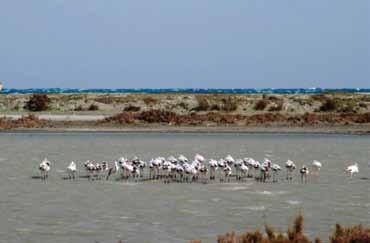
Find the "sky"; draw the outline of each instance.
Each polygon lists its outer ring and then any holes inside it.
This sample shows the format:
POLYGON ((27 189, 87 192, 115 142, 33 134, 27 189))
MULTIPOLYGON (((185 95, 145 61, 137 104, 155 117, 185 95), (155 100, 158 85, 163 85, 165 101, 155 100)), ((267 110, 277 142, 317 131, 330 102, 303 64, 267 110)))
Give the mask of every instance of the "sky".
POLYGON ((13 0, 0 2, 0 79, 8 88, 48 88, 52 87, 71 88, 278 88, 313 87, 334 88, 353 87, 370 88, 370 1, 366 0, 235 0, 231 1, 219 0, 146 0, 61 0, 33 1, 13 0))

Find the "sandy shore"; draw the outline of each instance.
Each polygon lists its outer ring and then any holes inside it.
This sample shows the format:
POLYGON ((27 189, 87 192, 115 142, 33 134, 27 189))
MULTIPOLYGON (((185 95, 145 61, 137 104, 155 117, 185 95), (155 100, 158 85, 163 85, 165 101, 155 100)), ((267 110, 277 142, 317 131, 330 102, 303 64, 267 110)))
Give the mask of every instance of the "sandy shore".
MULTIPOLYGON (((40 114, 39 113, 38 118, 43 120, 58 121, 97 121, 102 120, 110 116, 105 115, 86 115, 66 114, 62 115, 58 114, 40 114)), ((23 114, 2 114, 4 115, 0 115, 0 117, 16 120, 21 118, 25 115, 23 114)))

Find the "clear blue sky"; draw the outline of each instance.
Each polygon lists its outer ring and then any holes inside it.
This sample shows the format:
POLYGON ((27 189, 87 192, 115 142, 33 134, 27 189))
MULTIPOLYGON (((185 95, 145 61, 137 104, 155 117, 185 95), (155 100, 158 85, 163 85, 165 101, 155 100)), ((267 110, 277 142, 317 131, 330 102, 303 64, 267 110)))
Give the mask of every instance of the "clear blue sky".
POLYGON ((42 87, 99 88, 152 88, 175 87, 211 88, 314 87, 370 87, 370 0, 231 0, 185 0, 181 1, 167 0, 128 1, 122 0, 59 0, 37 1, 11 0, 0 3, 0 80, 5 81, 7 87, 19 88, 42 87))

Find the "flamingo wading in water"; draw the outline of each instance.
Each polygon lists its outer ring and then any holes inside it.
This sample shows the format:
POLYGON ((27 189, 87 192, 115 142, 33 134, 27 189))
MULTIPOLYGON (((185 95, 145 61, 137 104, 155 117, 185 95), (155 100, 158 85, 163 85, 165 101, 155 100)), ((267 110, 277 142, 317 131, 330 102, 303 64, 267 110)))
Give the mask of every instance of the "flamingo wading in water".
POLYGON ((48 174, 51 168, 51 164, 49 160, 46 158, 40 163, 39 168, 39 170, 41 174, 41 178, 42 180, 46 180, 48 178, 48 174))
POLYGON ((349 174, 350 174, 351 179, 352 178, 354 174, 360 173, 359 172, 359 168, 357 163, 354 164, 349 166, 348 166, 345 171, 349 174))
POLYGON ((75 162, 73 161, 68 165, 67 170, 67 171, 69 178, 69 179, 73 179, 73 180, 75 179, 75 175, 77 171, 77 167, 75 162))

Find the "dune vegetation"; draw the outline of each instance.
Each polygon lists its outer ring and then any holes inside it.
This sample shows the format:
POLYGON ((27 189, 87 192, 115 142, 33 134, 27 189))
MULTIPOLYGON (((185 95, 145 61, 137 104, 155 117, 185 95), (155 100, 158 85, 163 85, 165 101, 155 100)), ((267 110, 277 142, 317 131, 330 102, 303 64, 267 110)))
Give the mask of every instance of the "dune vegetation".
POLYGON ((0 95, 0 110, 4 115, 13 114, 24 116, 23 118, 12 120, 7 117, 0 118, 0 129, 31 128, 76 127, 129 127, 146 125, 204 127, 219 127, 223 126, 232 127, 271 126, 302 127, 339 126, 349 126, 353 125, 370 126, 370 94, 336 94, 306 95, 246 95, 212 94, 203 95, 197 94, 72 94, 46 95, 42 94, 26 95, 0 95), (53 115, 99 115, 104 117, 93 122, 69 121, 38 120, 38 114, 46 114, 53 115))

